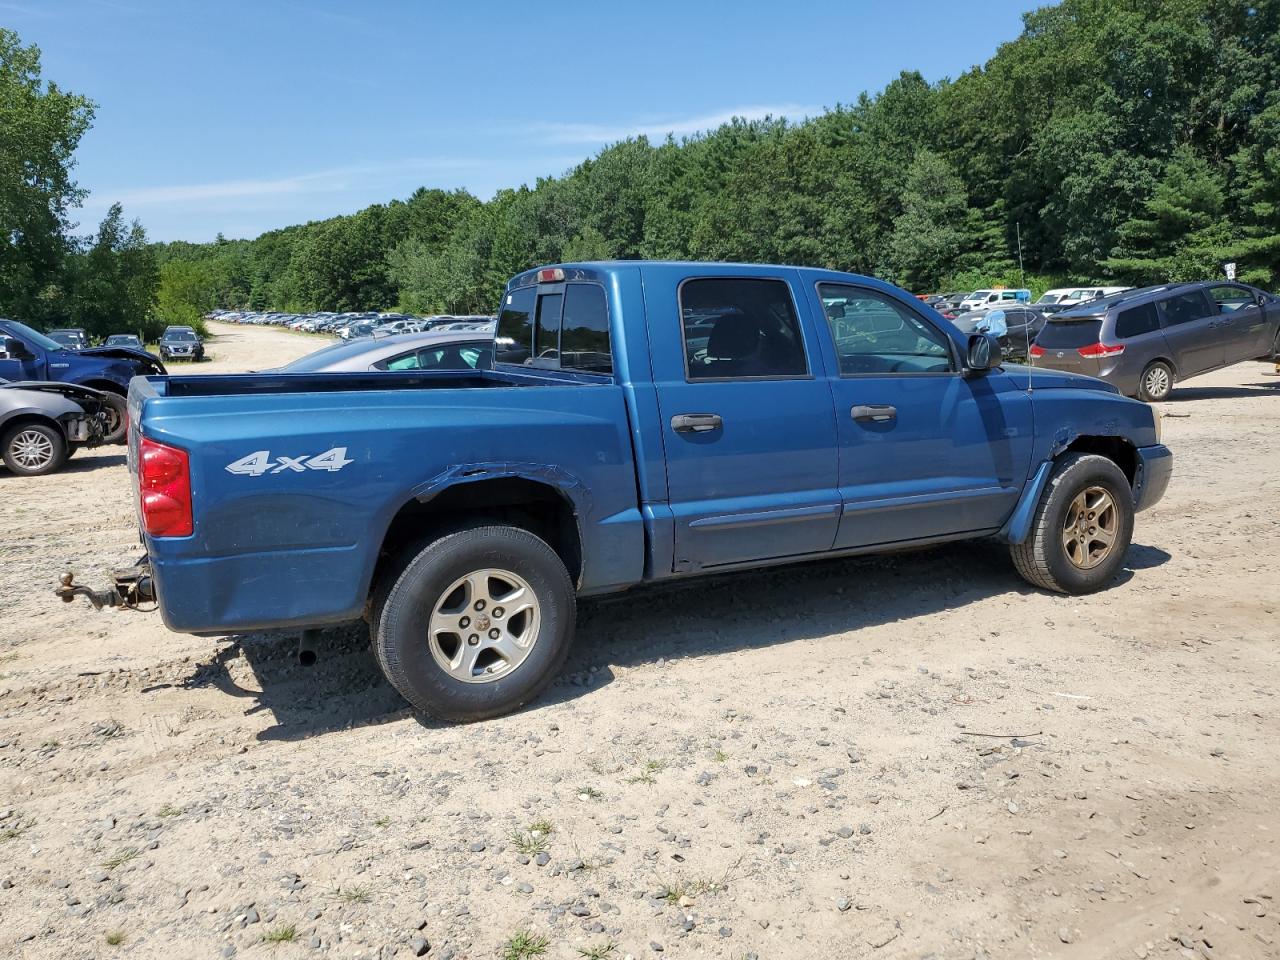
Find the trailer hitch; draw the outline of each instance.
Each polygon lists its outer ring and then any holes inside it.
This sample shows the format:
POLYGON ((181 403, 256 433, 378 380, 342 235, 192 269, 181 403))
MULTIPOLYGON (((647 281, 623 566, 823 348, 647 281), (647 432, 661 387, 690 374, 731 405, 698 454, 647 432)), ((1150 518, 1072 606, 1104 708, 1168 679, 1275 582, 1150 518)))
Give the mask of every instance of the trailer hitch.
POLYGON ((95 590, 87 586, 74 584, 74 572, 68 571, 60 577, 60 586, 54 591, 66 603, 72 602, 75 596, 82 596, 89 600, 95 609, 101 610, 105 607, 119 607, 139 609, 141 604, 155 602, 156 598, 149 564, 144 562, 134 567, 113 571, 111 585, 101 590, 95 590))

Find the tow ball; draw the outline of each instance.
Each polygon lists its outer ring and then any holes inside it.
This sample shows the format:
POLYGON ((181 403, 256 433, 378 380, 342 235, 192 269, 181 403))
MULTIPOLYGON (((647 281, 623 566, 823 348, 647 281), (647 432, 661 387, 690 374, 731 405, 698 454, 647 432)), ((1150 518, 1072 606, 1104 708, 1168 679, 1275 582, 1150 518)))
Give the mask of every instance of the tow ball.
POLYGON ((137 609, 141 604, 155 602, 154 586, 148 564, 113 571, 111 585, 101 590, 74 583, 74 572, 68 571, 60 577, 60 586, 54 591, 64 602, 69 603, 77 596, 83 596, 98 610, 108 607, 121 607, 137 609))

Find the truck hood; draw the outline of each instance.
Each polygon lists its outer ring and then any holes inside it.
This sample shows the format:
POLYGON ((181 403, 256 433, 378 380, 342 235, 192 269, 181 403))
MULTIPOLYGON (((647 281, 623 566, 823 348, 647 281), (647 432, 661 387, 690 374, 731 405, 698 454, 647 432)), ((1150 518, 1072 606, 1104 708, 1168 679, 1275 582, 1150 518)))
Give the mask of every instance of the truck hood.
POLYGON ((1007 375, 1018 382, 1025 382, 1029 377, 1032 389, 1069 388, 1088 389, 1116 394, 1120 393, 1119 389, 1106 381, 1085 375, 1015 364, 1002 364, 1002 368, 1007 375))
MULTIPOLYGON (((167 372, 159 359, 145 351, 132 348, 120 347, 94 347, 78 351, 76 355, 101 357, 105 359, 123 359, 135 361, 149 368, 144 372, 162 375, 167 372)), ((145 375, 141 371, 139 375, 145 375)))

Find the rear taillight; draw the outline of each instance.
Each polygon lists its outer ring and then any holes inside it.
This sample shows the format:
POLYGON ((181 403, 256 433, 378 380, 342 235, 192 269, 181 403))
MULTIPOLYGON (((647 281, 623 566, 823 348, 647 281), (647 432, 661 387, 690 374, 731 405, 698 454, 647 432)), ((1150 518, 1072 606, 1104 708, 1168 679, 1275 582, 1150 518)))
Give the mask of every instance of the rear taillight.
POLYGON ((192 501, 188 453, 142 436, 140 444, 139 481, 143 523, 147 534, 158 537, 180 537, 192 535, 193 530, 192 501))
POLYGON ((1090 345, 1078 348, 1078 354, 1083 357, 1091 358, 1117 356, 1124 352, 1125 348, 1124 344, 1110 344, 1099 342, 1090 345))
POLYGON ((1034 358, 1038 358, 1044 356, 1045 352, 1044 348, 1037 344, 1033 344, 1030 348, 1029 355, 1034 358))

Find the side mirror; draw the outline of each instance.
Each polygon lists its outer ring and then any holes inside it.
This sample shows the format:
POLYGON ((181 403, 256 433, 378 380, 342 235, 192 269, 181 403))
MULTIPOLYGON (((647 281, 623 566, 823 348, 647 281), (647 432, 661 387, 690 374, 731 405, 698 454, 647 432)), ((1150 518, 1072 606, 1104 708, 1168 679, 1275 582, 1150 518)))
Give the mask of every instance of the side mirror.
POLYGON ((985 373, 999 364, 1001 357, 1001 350, 998 339, 993 335, 980 333, 971 335, 968 341, 966 357, 966 371, 972 373, 985 373))
POLYGON ((5 359, 20 360, 18 361, 34 359, 34 356, 21 341, 11 338, 2 338, 0 341, 0 351, 5 359))

